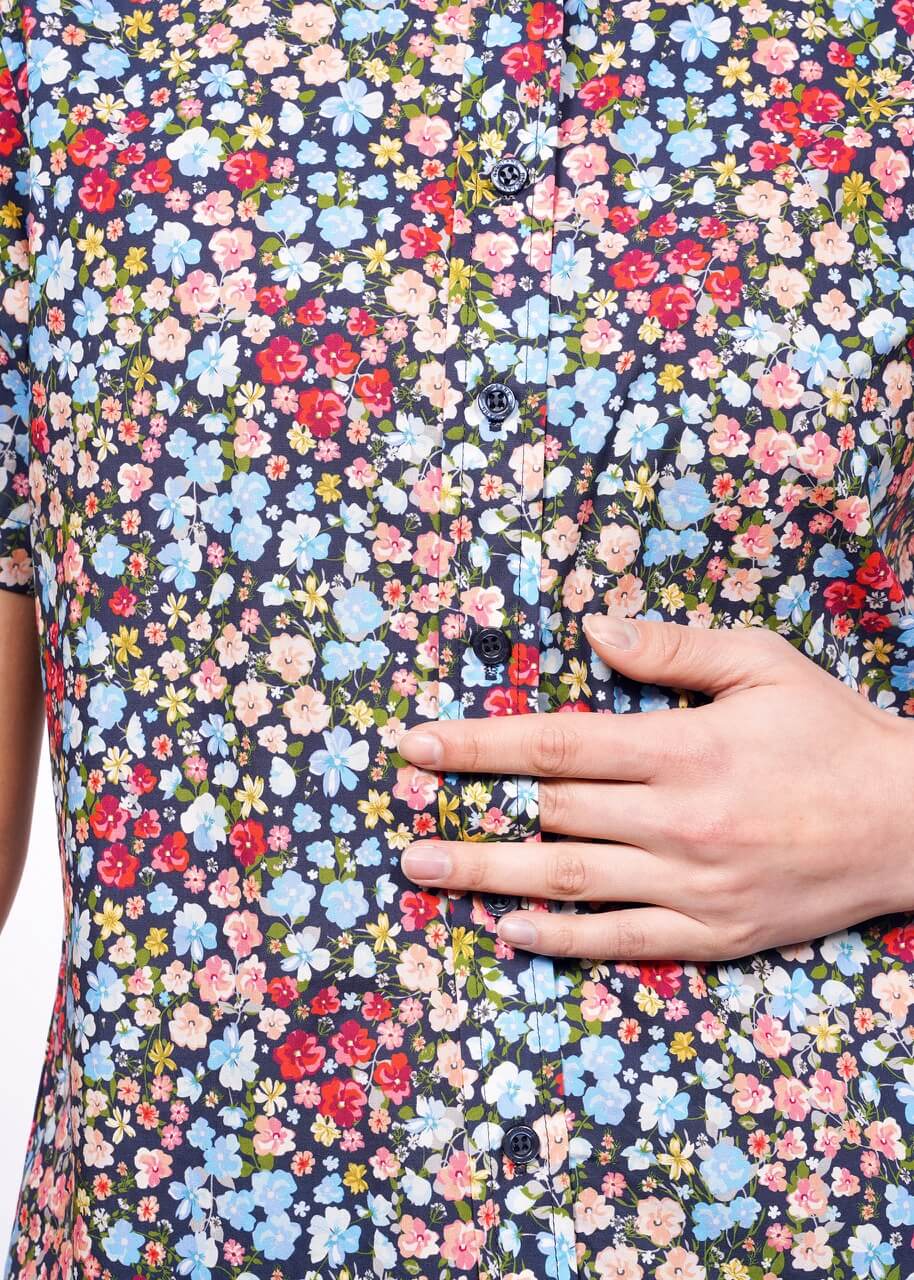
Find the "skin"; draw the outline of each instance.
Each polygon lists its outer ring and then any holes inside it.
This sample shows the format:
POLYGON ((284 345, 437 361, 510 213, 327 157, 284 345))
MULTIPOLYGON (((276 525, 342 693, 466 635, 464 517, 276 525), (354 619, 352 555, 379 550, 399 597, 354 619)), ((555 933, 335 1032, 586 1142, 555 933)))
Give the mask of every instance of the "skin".
POLYGON ((0 780, 0 929, 4 924, 17 890, 28 847, 44 722, 44 707, 41 683, 34 601, 31 597, 0 590, 0 780))
POLYGON ((800 653, 789 641, 768 630, 707 630, 663 622, 599 618, 584 621, 593 650, 618 672, 644 682, 704 691, 714 700, 702 706, 627 715, 540 714, 436 722, 404 733, 398 751, 413 764, 439 773, 510 774, 538 777, 543 841, 416 841, 404 852, 403 869, 418 884, 458 892, 507 894, 536 900, 532 908, 507 913, 496 924, 504 942, 541 954, 624 961, 726 960, 823 936, 886 913, 914 909, 914 790, 914 724, 878 708, 800 653), (549 908, 545 900, 606 905, 604 909, 549 908))

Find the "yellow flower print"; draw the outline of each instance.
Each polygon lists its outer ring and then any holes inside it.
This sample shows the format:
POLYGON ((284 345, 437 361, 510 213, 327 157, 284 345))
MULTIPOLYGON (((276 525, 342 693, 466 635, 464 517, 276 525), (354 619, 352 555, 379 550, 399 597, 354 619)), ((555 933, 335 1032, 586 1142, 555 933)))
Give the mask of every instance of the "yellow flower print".
POLYGON ((658 1163, 668 1171, 673 1180, 677 1181, 682 1176, 691 1177, 695 1171, 695 1167, 690 1158, 695 1152, 694 1144, 688 1140, 684 1142, 675 1134, 669 1141, 668 1150, 657 1155, 658 1163))
POLYGON ((191 695, 191 690, 185 687, 177 690, 173 683, 166 685, 166 692, 157 699, 156 705, 166 712, 166 719, 168 724, 174 724, 180 719, 185 718, 190 714, 191 706, 189 699, 191 695))
POLYGON ((142 656, 142 651, 138 644, 139 633, 138 628, 134 627, 121 626, 113 638, 112 643, 115 660, 124 666, 130 657, 138 658, 142 656))
POLYGON ((366 927, 367 931, 374 939, 374 952, 379 953, 385 949, 393 953, 397 951, 396 938, 402 931, 401 926, 391 922, 387 913, 380 913, 376 924, 369 923, 366 927))
POLYGON ((104 902, 101 910, 94 913, 93 919, 95 924, 99 926, 101 939, 106 940, 111 936, 124 934, 125 929, 122 920, 124 907, 108 897, 104 902))
POLYGON ((383 133, 377 142, 369 143, 368 149, 375 157, 378 167, 384 167, 389 163, 399 167, 403 162, 402 140, 383 133))
POLYGON ((86 225, 84 233, 77 241, 77 247, 84 256, 85 261, 88 266, 97 259, 105 256, 104 242, 105 238, 104 230, 90 223, 86 225))
POLYGON ((263 777, 252 778, 249 774, 245 774, 242 780, 242 785, 234 791, 234 796, 239 805, 242 817, 246 818, 250 816, 251 812, 264 813, 268 811, 268 807, 262 798, 265 787, 265 781, 263 777))
POLYGON ((168 931, 160 927, 156 927, 149 930, 143 944, 151 958, 158 958, 168 953, 168 931))
POLYGON ((177 1068, 171 1055, 175 1047, 171 1042, 156 1037, 149 1051, 149 1056, 154 1068, 155 1074, 160 1076, 165 1070, 173 1071, 177 1068))
POLYGON ((105 754, 102 761, 102 768, 110 784, 115 785, 125 780, 130 776, 133 759, 131 753, 124 748, 113 745, 105 754))
POLYGON ((393 814, 390 804, 390 792, 380 792, 373 788, 369 788, 367 798, 358 800, 358 808, 365 816, 365 825, 370 829, 376 827, 379 821, 390 823, 393 819, 393 814))

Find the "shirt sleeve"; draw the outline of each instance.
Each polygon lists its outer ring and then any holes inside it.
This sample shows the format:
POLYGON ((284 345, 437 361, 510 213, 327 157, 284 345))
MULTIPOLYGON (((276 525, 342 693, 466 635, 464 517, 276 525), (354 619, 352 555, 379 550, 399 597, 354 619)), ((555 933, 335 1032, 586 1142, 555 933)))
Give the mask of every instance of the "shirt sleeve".
POLYGON ((27 125, 24 109, 27 87, 21 30, 5 16, 0 37, 0 588, 33 595, 35 589, 31 548, 31 505, 29 495, 29 445, 30 423, 27 364, 29 301, 29 265, 26 220, 29 173, 27 125))

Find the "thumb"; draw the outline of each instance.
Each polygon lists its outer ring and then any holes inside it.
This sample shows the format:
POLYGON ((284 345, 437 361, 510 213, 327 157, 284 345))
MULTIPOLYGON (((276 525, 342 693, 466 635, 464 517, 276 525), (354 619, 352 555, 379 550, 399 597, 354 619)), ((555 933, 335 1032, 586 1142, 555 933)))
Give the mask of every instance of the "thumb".
POLYGON ((711 629, 668 622, 626 619, 600 613, 584 617, 584 628, 592 647, 605 662, 621 673, 642 682, 722 694, 775 681, 797 652, 784 638, 766 629, 711 629))

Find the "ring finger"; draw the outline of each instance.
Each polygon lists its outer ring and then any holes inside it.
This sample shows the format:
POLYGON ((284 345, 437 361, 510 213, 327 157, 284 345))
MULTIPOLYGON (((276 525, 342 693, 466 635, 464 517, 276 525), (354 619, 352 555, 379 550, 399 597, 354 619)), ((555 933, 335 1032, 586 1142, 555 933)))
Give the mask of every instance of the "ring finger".
POLYGON ((545 832, 588 839, 595 839, 639 846, 643 849, 662 850, 666 824, 662 828, 657 815, 664 807, 655 785, 567 779, 541 779, 538 786, 540 827, 545 832))

